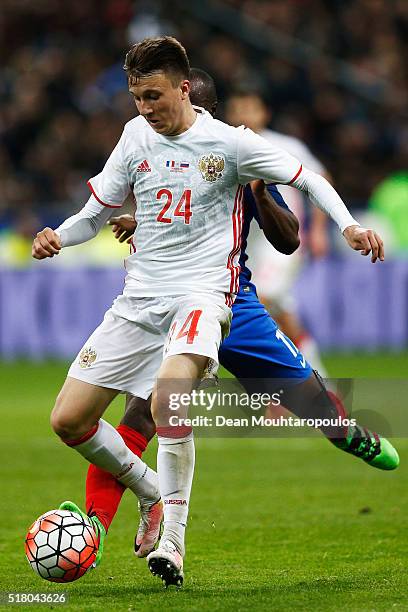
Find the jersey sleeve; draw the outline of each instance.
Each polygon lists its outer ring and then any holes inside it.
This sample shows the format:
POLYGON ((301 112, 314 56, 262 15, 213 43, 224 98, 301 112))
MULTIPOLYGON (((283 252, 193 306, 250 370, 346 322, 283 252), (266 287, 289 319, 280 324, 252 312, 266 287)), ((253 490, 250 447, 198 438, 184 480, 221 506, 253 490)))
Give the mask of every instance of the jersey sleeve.
POLYGON ((109 208, 120 208, 128 195, 130 191, 130 187, 124 151, 126 135, 124 131, 119 141, 113 150, 104 167, 101 173, 89 179, 88 185, 92 193, 99 203, 109 208))
POLYGON ((302 167, 300 162, 294 157, 287 152, 275 146, 248 128, 237 128, 241 131, 238 136, 237 155, 237 163, 238 179, 241 184, 245 184, 255 179, 260 178, 269 183, 291 184, 297 177, 300 173, 302 167))

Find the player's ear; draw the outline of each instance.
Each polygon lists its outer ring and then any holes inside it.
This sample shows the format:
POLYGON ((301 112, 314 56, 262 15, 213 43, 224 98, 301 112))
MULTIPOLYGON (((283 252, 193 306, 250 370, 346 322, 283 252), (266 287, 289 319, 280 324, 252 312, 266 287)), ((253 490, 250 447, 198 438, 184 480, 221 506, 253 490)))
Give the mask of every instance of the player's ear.
POLYGON ((186 80, 183 80, 180 84, 180 86, 181 96, 183 100, 189 97, 190 89, 191 89, 190 85, 190 81, 186 80))

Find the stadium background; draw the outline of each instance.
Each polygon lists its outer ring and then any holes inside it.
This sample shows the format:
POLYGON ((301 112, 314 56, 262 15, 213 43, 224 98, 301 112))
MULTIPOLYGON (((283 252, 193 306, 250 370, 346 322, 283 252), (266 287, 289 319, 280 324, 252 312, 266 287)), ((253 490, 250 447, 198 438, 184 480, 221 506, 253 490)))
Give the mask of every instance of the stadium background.
MULTIPOLYGON (((333 232, 332 254, 326 261, 309 261, 298 287, 301 312, 327 354, 325 362, 332 376, 372 377, 374 390, 363 409, 372 409, 371 398, 380 395, 382 377, 406 378, 408 333, 408 89, 407 76, 408 4, 403 0, 284 0, 136 2, 129 0, 72 0, 62 9, 59 0, 2 0, 0 10, 0 351, 1 413, 4 420, 1 455, 2 524, 11 526, 0 536, 2 590, 54 590, 51 585, 39 583, 21 557, 21 539, 32 518, 68 497, 82 500, 83 463, 54 439, 47 423, 49 410, 62 379, 69 360, 122 285, 124 246, 115 245, 108 229, 92 244, 75 248, 49 262, 33 262, 30 257, 32 235, 47 224, 54 227, 88 198, 86 180, 99 171, 134 108, 126 89, 122 66, 124 51, 134 42, 148 35, 173 34, 185 44, 193 66, 203 67, 214 76, 221 102, 218 117, 223 118, 223 99, 236 87, 260 90, 273 110, 271 127, 303 139, 328 168, 340 193, 357 217, 374 223, 386 237, 387 263, 373 266, 367 260, 345 250, 333 232)), ((183 595, 168 597, 180 609, 269 609, 272 600, 276 609, 407 609, 403 546, 407 534, 404 466, 395 474, 379 474, 332 450, 322 439, 267 440, 199 440, 197 476, 194 490, 189 571, 193 579, 183 595)), ((71 587, 72 609, 99 609, 113 596, 112 609, 148 609, 162 601, 145 572, 129 556, 132 534, 128 516, 134 512, 133 500, 128 496, 112 529, 105 561, 98 573, 71 587)), ((121 413, 120 399, 108 416, 113 422, 121 413)), ((402 458, 408 454, 405 439, 399 445, 402 458)), ((403 393, 391 400, 399 409, 403 393)))
POLYGON ((129 0, 71 1, 68 12, 61 11, 58 1, 14 2, 3 1, 0 14, 0 355, 7 358, 57 356, 69 358, 99 319, 122 283, 125 247, 113 244, 108 231, 98 240, 39 265, 29 259, 32 235, 46 225, 53 227, 82 206, 88 197, 87 179, 99 172, 126 122, 135 113, 122 70, 124 52, 133 41, 150 34, 171 33, 179 37, 190 53, 191 64, 208 70, 216 80, 220 100, 219 117, 223 118, 226 95, 237 88, 260 91, 272 109, 271 127, 304 140, 327 167, 340 194, 360 219, 376 226, 385 236, 387 263, 373 266, 347 249, 334 229, 330 261, 309 261, 298 289, 301 313, 323 350, 403 350, 408 342, 408 270, 405 257, 408 251, 408 137, 408 92, 406 68, 408 9, 405 1, 358 0, 349 1, 195 2, 133 2, 129 0), (85 272, 57 273, 57 267, 118 268, 118 275, 85 272), (42 296, 45 283, 54 283, 54 304, 44 305, 42 296))

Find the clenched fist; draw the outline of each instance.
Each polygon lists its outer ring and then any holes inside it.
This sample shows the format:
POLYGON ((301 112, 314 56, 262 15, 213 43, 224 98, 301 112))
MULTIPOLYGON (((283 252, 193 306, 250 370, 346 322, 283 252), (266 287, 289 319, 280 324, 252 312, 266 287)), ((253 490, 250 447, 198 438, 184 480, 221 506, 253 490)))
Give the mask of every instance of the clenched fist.
POLYGON ((384 245, 380 236, 372 230, 363 228, 357 225, 353 225, 346 228, 343 232, 343 234, 350 247, 355 250, 360 250, 362 255, 366 256, 371 253, 371 260, 373 264, 379 259, 380 261, 384 261, 384 245))
POLYGON ((52 229, 47 227, 37 233, 36 237, 33 242, 32 249, 32 257, 36 259, 41 260, 58 254, 62 248, 61 241, 57 233, 52 229))

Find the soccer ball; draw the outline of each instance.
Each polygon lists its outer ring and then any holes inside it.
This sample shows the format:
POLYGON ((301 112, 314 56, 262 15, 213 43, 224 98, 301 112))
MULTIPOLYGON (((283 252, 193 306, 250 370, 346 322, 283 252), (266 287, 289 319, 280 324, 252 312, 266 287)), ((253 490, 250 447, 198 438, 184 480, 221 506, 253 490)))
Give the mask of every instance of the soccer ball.
POLYGON ((71 582, 77 580, 89 570, 95 560, 98 547, 98 541, 91 522, 85 519, 77 513, 65 510, 56 509, 48 512, 40 516, 29 529, 25 541, 25 550, 26 556, 33 570, 43 578, 53 582, 71 582))

